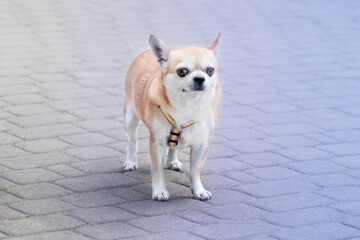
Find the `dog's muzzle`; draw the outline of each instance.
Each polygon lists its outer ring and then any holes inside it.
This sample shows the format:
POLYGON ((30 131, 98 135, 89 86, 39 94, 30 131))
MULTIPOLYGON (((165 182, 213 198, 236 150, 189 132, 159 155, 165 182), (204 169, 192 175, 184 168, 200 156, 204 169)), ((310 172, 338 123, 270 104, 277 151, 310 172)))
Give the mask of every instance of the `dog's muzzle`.
POLYGON ((204 86, 205 78, 201 76, 198 76, 193 78, 193 84, 191 88, 192 91, 203 91, 205 89, 204 86))

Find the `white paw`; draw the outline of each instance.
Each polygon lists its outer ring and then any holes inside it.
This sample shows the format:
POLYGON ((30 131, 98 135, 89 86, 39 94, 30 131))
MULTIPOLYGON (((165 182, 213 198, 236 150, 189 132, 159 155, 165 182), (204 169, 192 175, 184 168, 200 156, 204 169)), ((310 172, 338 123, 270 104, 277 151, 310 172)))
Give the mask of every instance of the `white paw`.
POLYGON ((203 191, 199 191, 197 192, 192 190, 193 195, 195 199, 199 200, 204 201, 210 200, 212 196, 211 194, 212 193, 206 190, 204 188, 203 191))
POLYGON ((152 198, 157 201, 167 201, 171 198, 170 197, 169 193, 165 190, 160 192, 154 193, 152 194, 152 198))
POLYGON ((138 167, 137 163, 128 161, 125 161, 124 164, 124 170, 127 171, 133 171, 137 169, 138 167))
POLYGON ((167 163, 167 168, 175 171, 180 171, 182 167, 182 163, 178 160, 174 160, 176 161, 173 161, 169 163, 167 163))

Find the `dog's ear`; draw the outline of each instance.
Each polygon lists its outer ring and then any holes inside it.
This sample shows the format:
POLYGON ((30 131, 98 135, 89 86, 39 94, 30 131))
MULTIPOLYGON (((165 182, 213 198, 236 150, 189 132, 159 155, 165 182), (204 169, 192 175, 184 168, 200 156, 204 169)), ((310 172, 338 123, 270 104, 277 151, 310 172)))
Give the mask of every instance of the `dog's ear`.
POLYGON ((169 56, 169 52, 170 50, 163 41, 156 37, 155 35, 151 34, 149 38, 149 44, 152 51, 156 57, 158 61, 161 68, 167 67, 166 66, 166 64, 169 56))
POLYGON ((219 33, 217 39, 210 44, 205 48, 207 48, 211 50, 215 51, 218 44, 219 44, 221 36, 221 33, 219 33))

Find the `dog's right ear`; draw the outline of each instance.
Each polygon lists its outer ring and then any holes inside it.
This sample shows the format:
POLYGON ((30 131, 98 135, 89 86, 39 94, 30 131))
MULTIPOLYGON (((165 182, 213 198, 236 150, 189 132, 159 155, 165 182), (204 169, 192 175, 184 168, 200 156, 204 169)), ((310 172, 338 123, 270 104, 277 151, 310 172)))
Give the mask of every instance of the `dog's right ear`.
POLYGON ((167 67, 166 66, 169 55, 169 52, 170 50, 163 41, 156 37, 155 35, 151 34, 149 38, 149 44, 152 51, 156 57, 158 61, 161 68, 167 67))

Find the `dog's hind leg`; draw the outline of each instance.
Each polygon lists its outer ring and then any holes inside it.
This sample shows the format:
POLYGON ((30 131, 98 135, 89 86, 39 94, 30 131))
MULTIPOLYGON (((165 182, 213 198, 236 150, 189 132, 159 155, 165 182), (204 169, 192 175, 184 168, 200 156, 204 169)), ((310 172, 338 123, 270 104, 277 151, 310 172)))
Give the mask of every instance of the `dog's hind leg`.
POLYGON ((128 141, 127 155, 124 164, 124 170, 127 171, 131 171, 136 170, 138 166, 136 154, 136 131, 139 120, 139 119, 135 112, 134 107, 131 101, 128 102, 124 104, 124 109, 125 129, 127 133, 128 141))
POLYGON ((169 150, 167 158, 167 168, 172 170, 177 171, 181 170, 182 164, 182 163, 178 160, 176 150, 175 148, 169 147, 169 150))

